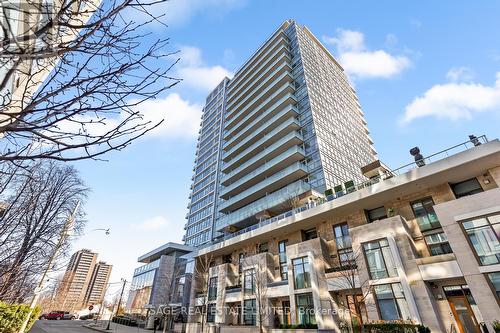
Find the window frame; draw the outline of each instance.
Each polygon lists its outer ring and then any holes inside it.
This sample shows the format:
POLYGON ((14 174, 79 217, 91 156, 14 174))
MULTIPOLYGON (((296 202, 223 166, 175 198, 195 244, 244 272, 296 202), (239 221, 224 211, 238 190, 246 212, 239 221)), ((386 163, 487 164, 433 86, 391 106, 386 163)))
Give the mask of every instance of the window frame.
POLYGON ((295 294, 296 312, 297 317, 297 321, 302 325, 317 325, 317 322, 315 316, 315 312, 314 299, 313 295, 310 291, 309 293, 301 293, 295 294), (300 306, 299 305, 299 297, 306 297, 308 302, 307 303, 307 310, 313 310, 313 314, 308 313, 305 317, 309 319, 308 322, 304 323, 301 322, 301 318, 299 310, 300 306), (310 318, 312 318, 314 322, 311 322, 310 318), (309 303, 309 300, 312 300, 312 303, 309 303))
MULTIPOLYGON (((393 254, 390 248, 389 242, 387 238, 381 238, 379 239, 373 240, 362 243, 362 249, 368 272, 371 281, 372 280, 378 280, 388 278, 396 277, 399 275, 397 271, 397 267, 395 265, 396 273, 392 276, 389 274, 389 270, 387 264, 386 259, 382 250, 383 247, 385 247, 389 248, 390 255, 393 256, 393 254), (371 271, 365 247, 365 245, 370 243, 374 243, 377 242, 379 247, 377 248, 380 250, 382 259, 387 276, 379 278, 374 278, 371 271), (384 240, 387 242, 387 246, 382 246, 380 245, 380 241, 381 241, 384 240)), ((394 257, 392 257, 392 261, 394 262, 394 266, 396 263, 394 257)))
POLYGON ((438 218, 437 219, 437 215, 434 210, 433 207, 435 204, 434 200, 433 200, 432 196, 428 196, 430 197, 426 197, 410 202, 410 206, 412 210, 413 214, 421 232, 423 232, 433 230, 442 227, 438 218), (427 213, 425 217, 428 217, 429 213, 425 207, 424 202, 429 199, 432 203, 431 209, 433 214, 436 215, 437 222, 437 226, 432 224, 434 223, 430 222, 430 228, 422 229, 421 225, 418 221, 420 217, 418 216, 417 215, 414 206, 414 204, 421 203, 423 208, 425 209, 427 213))
POLYGON ((293 281, 295 290, 311 288, 312 285, 311 280, 311 272, 309 260, 308 256, 303 256, 305 257, 300 257, 292 259, 293 277, 294 277, 293 281), (303 277, 304 275, 303 284, 304 286, 300 288, 298 287, 297 286, 297 280, 296 267, 299 267, 297 266, 301 266, 303 271, 303 277), (299 261, 300 259, 300 263, 296 266, 295 262, 299 261))
POLYGON ((218 280, 218 277, 214 276, 209 278, 208 292, 207 295, 208 301, 212 301, 217 299, 218 280))
POLYGON ((256 299, 245 299, 243 302, 243 325, 248 326, 256 326, 256 320, 257 314, 256 312, 257 308, 256 303, 256 299), (251 302, 252 303, 252 307, 247 307, 247 302, 251 302), (249 315, 251 319, 250 323, 246 321, 249 315))
POLYGON ((255 268, 251 268, 244 271, 243 282, 243 289, 244 295, 254 295, 255 293, 255 277, 256 271, 255 273, 255 268), (247 282, 249 282, 251 286, 251 288, 247 288, 247 282), (247 279, 248 278, 251 280, 247 281, 247 279))
POLYGON ((286 251, 286 247, 288 244, 288 239, 286 239, 278 242, 278 259, 280 272, 280 276, 282 281, 288 281, 288 269, 286 251), (283 245, 283 250, 282 252, 281 245, 283 245))
POLYGON ((404 299, 409 311, 409 306, 408 302, 406 298, 406 295, 401 283, 399 282, 394 282, 392 283, 378 284, 373 286, 373 295, 375 302, 379 318, 382 320, 389 320, 387 321, 394 320, 394 319, 386 319, 382 318, 382 313, 380 309, 379 300, 377 296, 376 289, 377 286, 390 286, 391 293, 392 297, 391 299, 392 299, 396 307, 396 311, 398 312, 399 319, 395 320, 405 320, 408 318, 404 318, 403 319, 401 310, 398 301, 397 303, 397 299, 404 299), (401 290, 403 297, 401 298, 402 297, 397 298, 395 295, 393 285, 396 285, 394 284, 398 284, 401 286, 401 290))
POLYGON ((478 177, 472 177, 472 178, 464 180, 459 182, 453 183, 449 183, 450 188, 456 199, 457 199, 468 196, 483 192, 484 192, 484 190, 480 182, 477 178, 478 177), (476 182, 479 186, 480 187, 472 191, 467 192, 467 194, 457 195, 455 191, 454 187, 460 184, 461 184, 475 180, 476 182))
POLYGON ((430 255, 430 256, 434 256, 453 253, 453 251, 450 244, 446 234, 442 229, 440 230, 433 230, 433 232, 423 234, 424 243, 425 243, 430 255), (429 244, 427 240, 427 237, 432 236, 438 234, 444 234, 446 238, 446 241, 441 241, 433 244, 429 244), (439 254, 432 254, 431 248, 437 247, 435 246, 439 244, 439 248, 444 248, 440 245, 444 245, 442 244, 447 244, 450 249, 450 252, 446 252, 439 254))
MULTIPOLYGON (((497 238, 497 242, 500 243, 500 239, 492 225, 500 225, 500 221, 492 224, 490 221, 489 217, 494 216, 500 216, 500 212, 496 212, 489 214, 478 216, 464 220, 458 222, 470 247, 474 251, 472 251, 480 267, 481 266, 487 266, 500 264, 500 259, 497 259, 497 263, 487 264, 483 264, 480 257, 475 248, 471 240, 467 231, 479 228, 483 228, 485 226, 475 227, 468 229, 465 228, 464 223, 484 218, 487 222, 486 226, 490 228, 493 232, 493 233, 497 238)), ((500 255, 500 252, 499 254, 496 255, 500 255)))
POLYGON ((384 219, 388 218, 387 213, 387 209, 384 207, 386 206, 381 206, 371 209, 365 209, 365 213, 367 221, 367 223, 371 223, 384 219), (384 215, 374 220, 371 220, 370 216, 370 212, 376 210, 380 209, 383 208, 384 210, 384 215))

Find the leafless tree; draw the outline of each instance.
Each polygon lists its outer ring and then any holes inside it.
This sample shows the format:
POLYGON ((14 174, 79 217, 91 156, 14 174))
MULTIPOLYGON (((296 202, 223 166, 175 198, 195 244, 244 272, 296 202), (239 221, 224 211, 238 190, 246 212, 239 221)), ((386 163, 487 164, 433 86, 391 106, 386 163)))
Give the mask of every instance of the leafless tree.
POLYGON ((337 266, 333 267, 332 271, 334 271, 336 276, 334 279, 329 280, 336 290, 342 291, 342 293, 351 297, 354 308, 353 310, 348 303, 344 308, 349 312, 351 316, 355 316, 359 322, 362 333, 363 331, 363 312, 366 311, 366 306, 365 299, 372 293, 373 289, 369 282, 369 279, 360 280, 360 277, 358 269, 358 263, 364 260, 364 256, 361 248, 355 248, 350 252, 345 252, 345 259, 337 266))
POLYGON ((195 298, 200 300, 200 302, 196 302, 196 305, 201 305, 201 316, 200 320, 201 328, 201 332, 203 333, 205 330, 207 319, 207 311, 209 300, 209 287, 210 269, 213 265, 214 259, 213 255, 211 253, 207 253, 196 257, 193 274, 194 289, 194 294, 195 298))
MULTIPOLYGON (((252 287, 252 292, 255 297, 257 316, 257 323, 259 327, 259 332, 262 333, 265 331, 265 322, 271 315, 271 311, 267 294, 269 281, 272 281, 272 273, 269 271, 267 262, 264 257, 264 254, 258 254, 259 243, 256 247, 250 245, 244 248, 245 257, 243 262, 245 267, 247 267, 244 273, 249 271, 252 287)), ((245 278, 244 276, 242 285, 245 291, 245 278)))
MULTIPOLYGON (((2 198, 5 208, 1 221, 0 232, 0 293, 0 299, 7 301, 15 301, 30 294, 33 290, 33 280, 45 267, 58 240, 62 229, 78 203, 84 201, 88 192, 88 188, 83 183, 75 169, 70 166, 63 166, 53 161, 41 161, 31 165, 24 175, 13 180, 2 198), (19 290, 24 290, 25 295, 18 295, 19 290)), ((79 234, 84 224, 84 213, 81 209, 75 216, 73 232, 75 236, 79 234)))
POLYGON ((52 1, 32 0, 0 1, 0 161, 10 161, 16 163, 23 160, 44 159, 65 160, 95 159, 108 152, 121 149, 158 126, 163 120, 155 122, 146 119, 137 107, 144 101, 156 98, 180 81, 170 75, 171 68, 178 60, 174 52, 169 49, 169 38, 156 38, 151 32, 150 24, 163 24, 161 15, 154 14, 156 6, 168 0, 56 0, 52 1))

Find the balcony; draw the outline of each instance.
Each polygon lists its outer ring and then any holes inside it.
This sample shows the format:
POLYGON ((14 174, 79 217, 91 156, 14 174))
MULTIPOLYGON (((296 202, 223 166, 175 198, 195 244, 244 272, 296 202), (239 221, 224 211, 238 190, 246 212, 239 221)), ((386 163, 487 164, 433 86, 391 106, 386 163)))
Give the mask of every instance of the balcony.
POLYGON ((297 162, 290 166, 272 175, 261 182, 241 192, 237 195, 228 199, 220 205, 219 210, 224 213, 237 209, 258 199, 267 193, 272 192, 290 183, 302 178, 308 174, 306 167, 303 163, 297 162))
POLYGON ((249 116, 254 119, 245 126, 241 124, 233 129, 236 134, 224 144, 224 149, 227 151, 240 143, 240 141, 255 132, 260 132, 259 128, 264 127, 263 123, 269 123, 279 121, 288 118, 298 116, 298 110, 293 105, 296 101, 292 94, 288 93, 271 106, 263 111, 259 110, 254 110, 249 116))
POLYGON ((232 196, 249 187, 254 185, 263 180, 267 177, 293 163, 302 160, 305 156, 305 152, 300 146, 293 146, 283 153, 253 170, 240 178, 229 176, 223 178, 221 184, 226 187, 221 190, 220 193, 223 198, 227 198, 227 196, 232 196))
MULTIPOLYGON (((230 155, 223 156, 223 161, 225 161, 224 168, 229 168, 232 166, 243 163, 250 157, 261 149, 261 147, 267 147, 271 145, 290 132, 299 130, 301 127, 299 121, 295 118, 289 118, 266 134, 262 134, 260 138, 249 146, 244 149, 238 153, 236 151, 237 146, 230 153, 230 155), (232 155, 234 157, 228 161, 227 161, 232 155)), ((260 135, 256 133, 255 135, 260 135)))
POLYGON ((259 88, 260 93, 258 93, 256 97, 252 95, 253 99, 249 100, 245 100, 241 102, 236 106, 232 109, 227 108, 227 114, 226 118, 227 124, 226 128, 229 129, 229 124, 233 125, 238 122, 239 122, 251 111, 257 108, 261 105, 266 101, 270 100, 274 93, 284 86, 288 84, 294 89, 294 86, 290 83, 293 81, 293 77, 291 73, 291 67, 285 66, 290 70, 286 70, 280 75, 271 82, 268 82, 268 79, 262 83, 262 89, 259 88))
POLYGON ((290 56, 288 55, 289 51, 286 46, 282 46, 272 54, 271 58, 266 61, 257 69, 253 72, 251 76, 236 89, 227 94, 227 107, 230 107, 239 101, 246 96, 249 90, 254 88, 254 86, 262 80, 264 76, 277 69, 283 62, 290 63, 290 56))
MULTIPOLYGON (((242 138, 241 136, 237 136, 241 139, 236 144, 231 147, 224 147, 223 157, 222 159, 226 162, 249 147, 250 145, 254 144, 256 140, 261 140, 262 136, 267 136, 277 132, 279 127, 283 127, 286 122, 290 122, 290 119, 296 119, 295 116, 298 115, 298 110, 294 107, 292 105, 288 105, 285 109, 281 110, 277 115, 255 130, 242 138)), ((300 127, 296 127, 293 129, 297 129, 300 127)))
POLYGON ((253 146, 257 146, 257 143, 248 149, 247 153, 241 155, 245 156, 250 153, 255 154, 247 160, 242 162, 241 159, 237 159, 233 160, 227 164, 222 166, 221 171, 227 174, 228 177, 244 172, 246 173, 260 165, 272 159, 281 154, 291 147, 299 145, 303 143, 303 137, 299 132, 293 131, 280 138, 280 139, 264 149, 260 152, 252 151, 253 146))
POLYGON ((286 35, 282 31, 268 39, 262 47, 258 51, 254 53, 250 59, 246 62, 236 71, 233 79, 229 82, 227 90, 229 93, 237 87, 239 82, 248 75, 257 64, 259 59, 266 58, 269 53, 274 49, 276 45, 282 44, 283 45, 287 43, 288 39, 286 35))
POLYGON ((250 225, 258 221, 255 217, 256 214, 278 206, 284 203, 285 199, 292 195, 295 196, 299 195, 311 190, 310 185, 302 180, 299 180, 279 190, 269 194, 262 198, 221 218, 218 222, 217 230, 220 231, 224 230, 227 226, 235 225, 250 219, 247 223, 241 223, 250 225))
POLYGON ((288 103, 293 104, 297 102, 292 93, 295 91, 294 85, 292 83, 288 83, 275 90, 271 95, 259 105, 253 108, 253 110, 243 117, 234 118, 225 120, 224 128, 226 132, 224 134, 224 140, 229 141, 234 135, 238 135, 244 127, 248 126, 253 120, 258 119, 265 113, 267 113, 271 110, 277 112, 276 108, 280 108, 288 103))

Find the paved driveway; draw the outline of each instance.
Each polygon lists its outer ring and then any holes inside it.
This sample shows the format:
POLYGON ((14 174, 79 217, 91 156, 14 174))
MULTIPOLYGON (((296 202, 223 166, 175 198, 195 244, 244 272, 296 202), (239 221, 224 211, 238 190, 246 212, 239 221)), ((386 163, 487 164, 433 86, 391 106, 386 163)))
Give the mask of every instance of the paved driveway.
POLYGON ((92 333, 93 331, 81 326, 86 323, 85 321, 73 320, 38 320, 34 325, 30 331, 30 333, 92 333))

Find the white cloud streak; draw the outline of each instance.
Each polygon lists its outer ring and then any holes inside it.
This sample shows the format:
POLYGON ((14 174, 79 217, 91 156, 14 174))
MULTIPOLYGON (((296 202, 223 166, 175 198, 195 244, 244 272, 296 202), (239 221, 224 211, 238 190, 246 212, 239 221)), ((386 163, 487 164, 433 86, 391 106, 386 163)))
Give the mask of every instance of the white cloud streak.
MULTIPOLYGON (((339 61, 351 78, 389 78, 394 76, 411 66, 411 60, 405 56, 399 55, 393 55, 383 50, 370 50, 366 47, 363 33, 357 31, 338 29, 336 37, 324 36, 323 39, 326 43, 337 47, 339 61)), ((396 41, 396 36, 392 35, 391 40, 396 41)))
POLYGON ((418 118, 433 117, 440 119, 448 119, 453 121, 457 121, 461 119, 470 119, 476 114, 483 112, 494 111, 500 109, 500 71, 496 75, 496 80, 494 84, 490 86, 472 82, 466 83, 462 83, 452 82, 444 84, 439 84, 432 87, 421 96, 415 98, 411 103, 406 106, 404 114, 400 122, 402 125, 407 124, 418 118))

